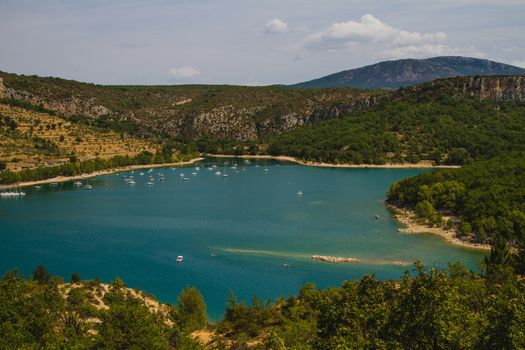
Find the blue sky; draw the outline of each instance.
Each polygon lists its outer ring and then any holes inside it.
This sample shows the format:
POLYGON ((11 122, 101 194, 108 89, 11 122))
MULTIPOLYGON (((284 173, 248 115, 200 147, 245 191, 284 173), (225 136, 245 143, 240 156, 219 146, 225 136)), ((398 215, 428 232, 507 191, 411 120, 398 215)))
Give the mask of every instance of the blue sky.
POLYGON ((430 57, 442 55, 460 55, 480 57, 525 67, 525 0, 460 0, 425 1, 403 0, 381 1, 325 0, 321 1, 275 0, 152 0, 148 1, 50 0, 0 0, 0 70, 18 73, 60 77, 104 84, 144 84, 219 83, 251 85, 300 82, 324 75, 389 59, 430 57))

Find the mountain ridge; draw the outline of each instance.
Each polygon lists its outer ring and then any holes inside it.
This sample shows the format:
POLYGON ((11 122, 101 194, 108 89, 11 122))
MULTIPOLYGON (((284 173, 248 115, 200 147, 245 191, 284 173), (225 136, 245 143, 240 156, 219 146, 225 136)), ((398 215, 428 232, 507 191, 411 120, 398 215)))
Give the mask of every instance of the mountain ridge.
POLYGON ((516 75, 525 75, 525 69, 518 67, 485 59, 457 56, 440 56, 424 59, 405 59, 385 61, 353 69, 346 70, 331 74, 315 79, 288 86, 295 88, 324 88, 347 87, 375 89, 379 88, 394 89, 422 83, 437 79, 463 76, 516 75))

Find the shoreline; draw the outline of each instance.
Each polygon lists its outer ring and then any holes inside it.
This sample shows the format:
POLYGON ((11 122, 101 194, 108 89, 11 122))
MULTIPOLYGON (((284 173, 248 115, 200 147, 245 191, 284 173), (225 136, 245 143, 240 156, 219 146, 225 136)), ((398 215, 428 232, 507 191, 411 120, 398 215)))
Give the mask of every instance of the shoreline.
POLYGON ((452 169, 459 168, 462 166, 452 165, 434 165, 428 162, 414 163, 397 163, 375 164, 339 164, 309 161, 305 161, 289 156, 256 155, 238 155, 216 154, 203 154, 203 156, 213 158, 231 158, 254 159, 271 159, 292 162, 306 166, 336 168, 384 168, 401 169, 424 168, 447 169, 452 169))
POLYGON ((416 234, 427 233, 439 236, 448 243, 465 248, 487 251, 490 251, 491 245, 487 244, 472 242, 459 238, 458 231, 454 229, 450 230, 443 227, 432 227, 419 223, 414 219, 415 215, 415 212, 405 208, 400 208, 387 203, 387 207, 392 211, 394 219, 401 223, 405 227, 398 229, 398 232, 405 234, 416 234))
POLYGON ((46 184, 56 182, 56 183, 63 182, 67 182, 71 181, 80 180, 97 176, 113 174, 119 172, 149 168, 155 168, 170 167, 186 165, 192 164, 199 161, 203 160, 205 158, 199 157, 192 159, 188 161, 177 162, 171 163, 153 164, 139 165, 132 165, 125 167, 114 168, 105 170, 96 171, 91 173, 72 176, 60 176, 52 178, 32 181, 28 181, 20 183, 14 184, 4 185, 0 185, 0 190, 5 190, 18 187, 26 187, 46 184))

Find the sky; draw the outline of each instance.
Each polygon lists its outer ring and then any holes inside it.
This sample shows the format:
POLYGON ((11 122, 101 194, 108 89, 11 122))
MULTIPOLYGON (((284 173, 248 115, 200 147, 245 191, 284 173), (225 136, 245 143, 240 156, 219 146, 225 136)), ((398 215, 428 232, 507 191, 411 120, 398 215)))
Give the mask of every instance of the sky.
POLYGON ((525 67, 525 0, 366 0, 259 0, 0 0, 0 71, 58 77, 102 84, 180 84, 195 83, 261 85, 302 82, 329 74, 386 60, 405 58, 424 58, 446 55, 457 55, 483 58, 525 67))

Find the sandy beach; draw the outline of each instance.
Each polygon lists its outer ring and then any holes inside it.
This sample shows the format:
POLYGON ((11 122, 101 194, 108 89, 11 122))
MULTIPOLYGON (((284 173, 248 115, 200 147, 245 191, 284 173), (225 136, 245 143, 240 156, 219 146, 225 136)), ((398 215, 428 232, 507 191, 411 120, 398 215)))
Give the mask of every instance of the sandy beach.
POLYGON ((338 168, 437 168, 435 169, 444 168, 442 169, 451 168, 460 168, 460 166, 450 165, 435 165, 429 162, 411 163, 390 163, 378 165, 379 164, 338 164, 318 162, 305 161, 289 156, 254 155, 237 155, 215 154, 205 154, 206 157, 221 158, 232 158, 255 159, 272 159, 292 162, 307 166, 338 168))
POLYGON ((453 229, 449 229, 442 227, 431 227, 417 222, 415 218, 416 216, 415 212, 407 209, 401 209, 392 205, 388 204, 387 205, 394 215, 394 218, 404 225, 405 227, 398 230, 400 233, 409 234, 429 233, 437 235, 441 237, 446 241, 452 244, 466 248, 485 250, 487 251, 491 249, 491 245, 473 242, 462 239, 458 236, 457 230, 453 229))
POLYGON ((64 182, 80 180, 97 176, 110 174, 115 173, 148 168, 152 168, 171 167, 181 166, 191 164, 204 159, 205 158, 199 157, 188 161, 180 162, 157 164, 139 165, 135 165, 99 171, 92 172, 92 173, 76 175, 77 176, 60 176, 52 178, 40 180, 17 183, 17 184, 4 185, 0 185, 0 190, 3 190, 17 187, 22 187, 33 186, 51 183, 56 182, 64 182))

